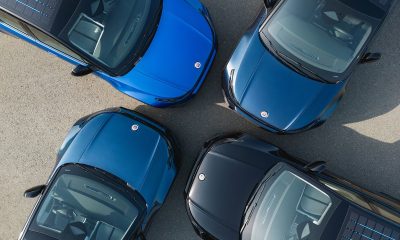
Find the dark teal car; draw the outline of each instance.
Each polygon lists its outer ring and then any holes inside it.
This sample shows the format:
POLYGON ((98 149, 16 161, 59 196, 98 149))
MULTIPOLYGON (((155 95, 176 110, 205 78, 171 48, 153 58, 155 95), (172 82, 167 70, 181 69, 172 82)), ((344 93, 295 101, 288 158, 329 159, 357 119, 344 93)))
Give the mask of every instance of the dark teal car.
POLYGON ((102 240, 143 239, 150 220, 163 204, 176 175, 177 169, 175 162, 176 158, 173 140, 166 129, 157 123, 135 112, 121 108, 117 108, 96 113, 79 120, 70 130, 59 152, 56 165, 47 183, 30 189, 25 192, 25 197, 35 197, 41 195, 18 239, 25 240, 102 240))
POLYGON ((230 107, 254 123, 272 132, 279 133, 295 133, 317 127, 323 123, 331 116, 345 92, 346 87, 350 76, 357 64, 377 61, 381 54, 369 52, 368 47, 385 19, 392 5, 393 0, 279 0, 265 0, 266 8, 263 8, 254 23, 241 39, 224 71, 223 88, 230 107))

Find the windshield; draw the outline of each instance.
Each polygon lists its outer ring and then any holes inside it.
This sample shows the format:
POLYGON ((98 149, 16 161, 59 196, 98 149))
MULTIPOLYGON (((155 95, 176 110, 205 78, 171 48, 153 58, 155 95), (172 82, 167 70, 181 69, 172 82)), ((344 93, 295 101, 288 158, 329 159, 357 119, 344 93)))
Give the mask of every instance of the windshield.
MULTIPOLYGON (((74 57, 76 56, 70 53, 70 49, 78 53, 86 60, 90 62, 94 65, 115 75, 123 74, 131 69, 138 60, 144 53, 156 29, 161 11, 161 0, 142 0, 138 1, 130 0, 63 0, 41 1, 19 0, 15 1, 5 0, 0 0, 1 5, 20 16, 28 23, 50 35, 68 47, 56 47, 58 50, 74 57)), ((35 36, 42 42, 41 36, 35 36)))
POLYGON ((326 222, 325 216, 331 208, 332 204, 332 200, 328 195, 291 172, 285 170, 280 174, 269 188, 264 190, 259 199, 258 208, 254 214, 254 222, 252 226, 250 235, 252 240, 264 240, 268 239, 281 240, 318 239, 320 239, 323 226, 326 222))
MULTIPOLYGON (((124 67, 130 63, 134 64, 144 51, 147 45, 153 31, 158 21, 157 15, 161 4, 161 0, 143 0, 139 1, 125 0, 87 0, 75 1, 67 0, 74 10, 71 16, 67 22, 59 20, 65 24, 55 24, 52 28, 51 33, 76 51, 82 53, 85 57, 96 64, 113 72, 119 72, 124 67)), ((61 8, 60 14, 64 15, 61 8)))
POLYGON ((62 169, 53 182, 43 199, 33 219, 29 228, 29 232, 37 232, 55 239, 64 240, 72 239, 79 240, 90 240, 101 239, 118 240, 123 239, 139 215, 139 209, 130 195, 126 192, 120 190, 118 186, 113 186, 105 182, 110 180, 105 180, 97 176, 90 172, 75 166, 67 166, 62 169))
POLYGON ((265 37, 269 39, 287 55, 299 62, 306 67, 324 77, 328 82, 337 82, 340 75, 346 72, 346 71, 361 51, 375 28, 380 21, 370 15, 375 12, 375 17, 381 17, 383 11, 370 1, 361 3, 353 0, 349 1, 337 0, 307 0, 303 1, 287 0, 281 4, 279 8, 266 23, 261 32, 265 37), (357 2, 360 4, 353 4, 357 2))

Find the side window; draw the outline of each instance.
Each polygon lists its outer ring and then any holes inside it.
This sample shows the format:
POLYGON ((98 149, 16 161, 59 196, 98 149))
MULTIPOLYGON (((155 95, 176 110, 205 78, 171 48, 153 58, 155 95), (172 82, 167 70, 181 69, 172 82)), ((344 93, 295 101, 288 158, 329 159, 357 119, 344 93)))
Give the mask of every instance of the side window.
MULTIPOLYGON (((49 36, 34 28, 30 26, 26 25, 29 29, 29 30, 34 36, 36 38, 40 41, 47 45, 64 53, 70 56, 83 62, 85 62, 81 57, 60 43, 49 36)), ((32 34, 28 34, 19 20, 11 15, 1 10, 0 11, 0 21, 16 29, 25 34, 30 36, 32 34)))
POLYGON ((81 57, 74 52, 69 49, 59 42, 46 34, 30 26, 27 26, 37 39, 43 43, 59 51, 76 59, 80 61, 85 62, 81 57))
POLYGON ((323 181, 321 179, 321 182, 329 188, 348 200, 358 205, 371 211, 372 211, 372 209, 368 202, 363 198, 357 194, 353 193, 353 192, 329 182, 323 181))
POLYGON ((329 188, 350 201, 377 214, 393 221, 400 224, 400 216, 389 210, 389 209, 374 201, 372 201, 350 190, 332 183, 321 180, 321 182, 329 188))
POLYGON ((23 27, 18 19, 5 12, 1 10, 0 11, 0 21, 3 22, 11 27, 12 27, 16 29, 21 32, 26 34, 29 35, 23 27))

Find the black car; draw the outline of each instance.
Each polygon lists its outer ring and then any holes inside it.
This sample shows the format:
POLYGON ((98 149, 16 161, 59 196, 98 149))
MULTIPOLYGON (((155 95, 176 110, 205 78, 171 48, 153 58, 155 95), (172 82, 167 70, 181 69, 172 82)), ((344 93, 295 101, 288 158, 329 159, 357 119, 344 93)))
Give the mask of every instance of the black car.
POLYGON ((314 240, 318 239, 329 240, 400 240, 400 201, 387 195, 372 193, 343 179, 325 171, 326 163, 321 161, 308 164, 301 160, 290 156, 279 148, 256 139, 248 135, 239 135, 234 137, 219 137, 207 143, 200 154, 187 184, 185 192, 186 203, 189 216, 196 231, 204 239, 210 239, 233 240, 237 239, 266 240, 314 240))

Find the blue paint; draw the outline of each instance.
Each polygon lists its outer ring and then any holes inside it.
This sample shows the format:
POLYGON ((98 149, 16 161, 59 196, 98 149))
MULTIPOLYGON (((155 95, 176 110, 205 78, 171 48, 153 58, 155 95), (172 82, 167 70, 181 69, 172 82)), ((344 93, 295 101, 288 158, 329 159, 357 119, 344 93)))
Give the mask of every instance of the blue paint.
MULTIPOLYGON (((367 41, 362 43, 354 58, 344 71, 338 75, 329 76, 335 73, 328 73, 317 67, 311 69, 322 76, 329 79, 329 81, 319 80, 295 70, 299 66, 308 66, 306 61, 294 57, 294 62, 299 62, 291 64, 289 60, 285 60, 279 53, 286 54, 285 47, 272 41, 270 45, 263 32, 263 25, 267 20, 270 9, 263 8, 254 23, 241 39, 226 67, 224 73, 223 86, 230 108, 249 119, 259 126, 269 131, 277 133, 296 133, 318 127, 332 115, 343 95, 351 73, 366 52, 368 45, 383 22, 393 1, 385 1, 384 6, 377 6, 378 2, 365 6, 356 1, 350 1, 349 5, 353 10, 358 11, 370 16, 377 14, 376 20, 372 24, 372 29, 367 41), (262 116, 261 112, 268 112, 267 116, 262 116), (269 46, 275 44, 276 48, 269 46)), ((279 9, 292 0, 278 2, 271 14, 280 13, 279 9)), ((297 11, 302 14, 303 9, 297 11)), ((306 8, 306 4, 304 11, 308 13, 306 8)))
POLYGON ((143 102, 156 107, 164 107, 183 102, 187 100, 197 93, 210 68, 216 53, 214 31, 204 15, 194 8, 184 0, 178 1, 167 0, 163 2, 164 5, 159 27, 151 45, 141 60, 132 71, 121 77, 111 77, 103 73, 98 74, 105 79, 112 85, 129 96, 133 96, 143 102), (197 69, 193 66, 198 61, 202 64, 202 68, 197 69), (173 100, 175 102, 159 101, 157 99, 173 100))
MULTIPOLYGON (((197 0, 164 0, 159 25, 152 41, 147 50, 134 68, 127 73, 121 76, 112 76, 102 71, 95 72, 95 74, 101 77, 121 92, 142 102, 157 107, 166 107, 184 102, 188 100, 198 92, 207 75, 211 67, 216 54, 216 36, 207 9, 197 0), (196 62, 200 62, 202 66, 199 70, 194 66, 196 62)), ((0 22, 0 28, 5 31, 29 42, 75 65, 85 65, 84 63, 44 44, 32 38, 5 24, 0 22)))
MULTIPOLYGON (((152 216, 164 203, 170 188, 176 176, 177 170, 175 163, 175 147, 172 139, 164 127, 140 114, 124 108, 114 108, 98 112, 82 118, 75 123, 68 133, 57 155, 57 162, 46 185, 47 187, 58 181, 62 171, 69 172, 74 168, 81 169, 78 174, 92 176, 92 181, 112 181, 112 187, 118 189, 120 193, 124 192, 136 207, 139 214, 129 228, 128 234, 132 234, 133 239, 138 239, 138 235, 145 231, 152 216), (94 174, 100 177, 93 178, 94 174), (91 169, 90 171, 82 169, 91 169), (77 167, 79 165, 84 168, 77 167)), ((36 225, 32 224, 39 210, 44 207, 43 203, 50 193, 47 189, 39 199, 19 238, 39 239, 43 236, 47 236, 47 232, 36 231, 36 225)), ((98 220, 96 224, 113 215, 114 208, 109 212, 104 212, 104 218, 95 215, 90 218, 90 225, 98 220)), ((70 222, 65 226, 61 225, 59 235, 64 239, 69 225, 74 223, 75 219, 67 217, 70 222)), ((94 187, 89 189, 108 198, 113 196, 94 187)), ((78 205, 71 204, 70 207, 74 207, 85 209, 84 205, 78 205)), ((98 232, 93 229, 90 236, 99 236, 98 232)), ((67 197, 62 200, 65 204, 72 198, 67 197)), ((114 210, 119 212, 126 213, 124 208, 114 210)), ((97 199, 100 205, 104 202, 97 199)), ((105 207, 108 203, 104 201, 105 207)), ((57 225, 55 219, 53 224, 57 225)), ((112 233, 108 231, 107 236, 112 233)))
POLYGON ((111 112, 93 115, 86 121, 75 124, 72 130, 73 136, 69 136, 60 151, 58 167, 68 163, 79 163, 102 169, 120 178, 128 183, 144 197, 150 210, 154 206, 155 202, 162 204, 175 177, 176 173, 176 169, 173 162, 175 157, 171 151, 171 140, 167 138, 165 129, 157 124, 146 119, 131 111, 122 109, 115 112, 111 112), (136 124, 140 127, 137 131, 132 131, 131 127, 136 124), (78 131, 73 129, 78 127, 78 131))
MULTIPOLYGON (((58 163, 54 171, 66 164, 76 163, 91 166, 107 172, 117 177, 126 182, 134 189, 145 199, 147 207, 147 214, 151 214, 152 208, 164 203, 170 188, 176 176, 177 170, 175 164, 175 158, 172 141, 167 134, 167 131, 160 125, 132 111, 121 108, 91 115, 80 120, 73 126, 61 147, 58 156, 58 163), (132 131, 132 125, 139 125, 138 131, 132 131)), ((146 224, 148 219, 145 219, 146 224)))
POLYGON ((336 84, 328 84, 313 80, 297 73, 277 59, 264 45, 261 40, 259 34, 259 29, 261 25, 265 20, 267 16, 266 10, 263 10, 254 24, 245 34, 240 41, 225 69, 223 83, 226 96, 231 107, 237 112, 261 127, 269 131, 277 133, 294 133, 310 129, 326 120, 332 113, 336 107, 342 93, 347 83, 343 81, 336 84), (268 119, 261 116, 261 111, 267 111, 269 114, 268 119))

